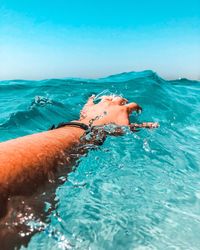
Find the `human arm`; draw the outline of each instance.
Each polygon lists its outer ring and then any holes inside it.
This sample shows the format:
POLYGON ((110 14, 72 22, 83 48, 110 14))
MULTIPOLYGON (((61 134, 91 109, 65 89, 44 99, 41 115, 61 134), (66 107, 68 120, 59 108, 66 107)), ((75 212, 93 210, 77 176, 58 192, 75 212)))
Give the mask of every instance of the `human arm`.
MULTIPOLYGON (((4 195, 5 197, 32 192, 46 180, 59 168, 70 163, 69 156, 73 148, 77 148, 80 143, 80 138, 83 138, 85 131, 79 128, 70 127, 66 126, 61 128, 40 133, 26 136, 0 143, 0 193, 4 195)), ((119 126, 129 126, 130 124, 129 116, 132 112, 141 110, 141 107, 135 103, 128 103, 126 99, 119 97, 111 97, 106 96, 96 105, 93 101, 94 97, 89 98, 81 113, 81 118, 77 121, 88 125, 97 126, 102 126, 113 123, 119 126)))

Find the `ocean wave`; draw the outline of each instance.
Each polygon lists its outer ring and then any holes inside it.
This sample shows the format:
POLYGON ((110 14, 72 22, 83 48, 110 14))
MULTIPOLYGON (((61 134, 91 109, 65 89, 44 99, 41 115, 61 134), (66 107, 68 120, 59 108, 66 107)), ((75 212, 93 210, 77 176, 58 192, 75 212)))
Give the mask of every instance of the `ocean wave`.
POLYGON ((71 78, 61 79, 50 79, 38 81, 15 80, 9 81, 0 81, 0 108, 5 117, 0 125, 0 131, 10 128, 14 129, 19 128, 26 130, 27 126, 31 131, 31 123, 40 130, 55 122, 55 123, 72 119, 78 119, 79 113, 82 106, 89 96, 93 94, 98 94, 108 89, 110 93, 123 95, 129 99, 137 101, 144 106, 150 106, 151 110, 151 114, 141 115, 145 120, 147 116, 156 117, 156 108, 158 105, 167 115, 171 122, 178 117, 188 116, 192 111, 191 102, 197 105, 199 99, 198 94, 194 91, 199 91, 199 82, 185 79, 180 79, 172 81, 166 81, 160 77, 154 72, 150 70, 139 72, 131 72, 114 75, 94 80, 90 79, 71 78), (188 89, 181 92, 175 86, 183 87, 187 86, 188 89), (189 92, 188 98, 189 102, 184 97, 184 91, 189 92), (9 113, 5 103, 9 104, 9 113), (16 111, 12 112, 12 107, 16 111), (179 109, 180 104, 183 107, 179 109), (5 115, 7 111, 7 116, 5 115))
POLYGON ((149 71, 124 73, 94 80, 90 79, 69 78, 63 79, 50 79, 38 81, 17 80, 0 82, 0 142, 24 135, 47 130, 53 124, 78 119, 80 110, 90 95, 104 93, 112 93, 124 96, 129 100, 137 102, 144 108, 141 115, 132 114, 131 120, 139 122, 146 121, 156 121, 160 123, 160 127, 155 130, 142 130, 138 133, 127 133, 121 137, 113 137, 109 136, 99 150, 91 150, 86 157, 80 159, 78 168, 67 176, 63 176, 64 184, 56 190, 56 212, 51 214, 43 232, 34 235, 27 249, 51 249, 53 245, 70 242, 74 249, 118 249, 120 244, 121 249, 138 249, 149 248, 164 249, 168 248, 199 249, 200 241, 196 234, 200 227, 199 219, 200 194, 199 181, 200 177, 199 154, 200 128, 199 124, 200 118, 200 82, 184 79, 166 80, 158 76, 154 71, 149 71))
POLYGON ((16 112, 8 114, 8 118, 4 122, 0 124, 0 137, 2 141, 7 130, 10 137, 10 133, 13 133, 13 138, 17 137, 16 134, 23 135, 41 131, 46 130, 52 125, 52 118, 55 117, 55 121, 62 121, 66 113, 65 105, 61 102, 55 101, 47 97, 41 96, 35 96, 32 101, 30 99, 30 103, 26 110, 19 110, 16 112))

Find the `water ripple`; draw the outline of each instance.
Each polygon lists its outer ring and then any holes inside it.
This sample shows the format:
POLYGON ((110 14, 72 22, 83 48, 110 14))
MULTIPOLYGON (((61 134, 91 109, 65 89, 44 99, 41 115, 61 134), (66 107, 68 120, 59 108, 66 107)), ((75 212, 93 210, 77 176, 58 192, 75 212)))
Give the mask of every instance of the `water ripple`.
POLYGON ((172 81, 166 81, 151 71, 125 73, 96 80, 72 79, 53 79, 41 81, 8 81, 0 82, 0 109, 1 113, 0 122, 0 141, 48 129, 51 125, 64 121, 78 119, 81 108, 90 95, 106 92, 122 95, 131 100, 138 102, 144 110, 140 116, 132 115, 131 120, 135 122, 154 120, 160 122, 160 128, 153 131, 148 130, 133 134, 128 132, 122 137, 109 136, 101 147, 90 151, 87 156, 80 159, 78 165, 68 176, 64 175, 60 177, 63 184, 56 189, 56 197, 57 201, 56 210, 49 215, 49 221, 42 225, 42 230, 31 239, 28 249, 111 249, 135 249, 139 250, 156 249, 164 249, 199 250, 200 242, 199 238, 200 228, 200 194, 199 183, 200 175, 199 166, 200 158, 199 154, 200 146, 200 116, 199 112, 200 100, 200 82, 183 79, 172 81))

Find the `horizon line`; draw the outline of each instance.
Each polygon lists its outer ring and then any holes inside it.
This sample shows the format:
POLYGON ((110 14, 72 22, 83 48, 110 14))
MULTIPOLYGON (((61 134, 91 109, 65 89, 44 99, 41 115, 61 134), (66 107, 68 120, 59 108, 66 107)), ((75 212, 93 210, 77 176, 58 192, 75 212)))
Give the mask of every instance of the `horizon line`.
POLYGON ((136 71, 125 71, 117 73, 115 73, 107 75, 103 75, 99 77, 81 77, 75 76, 57 77, 52 77, 32 79, 33 78, 27 79, 21 78, 17 78, 9 79, 11 78, 5 79, 0 79, 0 82, 9 81, 35 81, 35 82, 39 81, 58 80, 72 79, 73 80, 80 80, 87 81, 85 80, 92 81, 96 81, 106 79, 111 77, 115 77, 123 74, 140 73, 150 72, 157 75, 160 78, 164 80, 171 81, 183 80, 183 79, 191 81, 195 81, 199 82, 200 81, 200 77, 196 78, 198 79, 192 78, 183 77, 173 78, 167 78, 160 76, 160 74, 153 70, 149 69, 144 69, 146 70, 136 71))

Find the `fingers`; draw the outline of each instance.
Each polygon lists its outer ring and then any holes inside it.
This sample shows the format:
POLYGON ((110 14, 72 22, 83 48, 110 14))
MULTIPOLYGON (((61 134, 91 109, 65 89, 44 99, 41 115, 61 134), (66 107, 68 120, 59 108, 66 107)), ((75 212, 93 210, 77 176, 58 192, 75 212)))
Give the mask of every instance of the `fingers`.
POLYGON ((88 101, 86 103, 80 113, 80 118, 83 119, 87 116, 86 115, 87 108, 92 106, 95 105, 94 102, 95 95, 91 95, 93 96, 89 97, 88 101))
POLYGON ((93 96, 89 97, 88 101, 86 102, 85 106, 89 106, 94 105, 94 101, 95 95, 91 95, 93 96))
POLYGON ((117 96, 118 97, 114 97, 112 101, 112 103, 122 106, 127 104, 128 102, 128 100, 124 98, 117 96))
POLYGON ((131 124, 130 125, 131 131, 133 129, 146 128, 151 129, 160 127, 158 126, 160 125, 156 122, 144 122, 140 124, 135 123, 131 124))
POLYGON ((133 102, 129 104, 124 105, 128 108, 127 109, 129 114, 133 112, 134 111, 138 112, 138 114, 141 110, 142 112, 142 107, 141 107, 136 103, 133 102))
POLYGON ((102 96, 101 98, 101 102, 111 102, 113 100, 113 96, 102 96))
POLYGON ((122 106, 128 103, 128 100, 119 96, 102 96, 101 99, 101 103, 110 103, 122 106))
POLYGON ((120 96, 102 96, 101 99, 101 103, 116 104, 116 105, 125 106, 129 114, 133 112, 134 111, 138 112, 138 114, 141 110, 142 112, 142 109, 138 104, 133 102, 129 104, 127 104, 128 102, 128 100, 124 98, 123 98, 120 96))
POLYGON ((153 122, 145 122, 141 124, 141 127, 144 128, 151 128, 149 129, 154 128, 158 128, 159 126, 159 125, 156 121, 155 123, 153 122))

